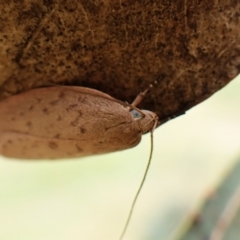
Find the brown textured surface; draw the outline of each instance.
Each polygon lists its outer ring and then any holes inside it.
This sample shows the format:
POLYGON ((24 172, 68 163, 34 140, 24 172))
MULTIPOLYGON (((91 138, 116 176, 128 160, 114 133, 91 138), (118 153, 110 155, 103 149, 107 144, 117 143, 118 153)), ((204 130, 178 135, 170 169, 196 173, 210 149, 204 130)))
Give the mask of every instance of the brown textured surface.
POLYGON ((174 1, 164 0, 38 0, 1 0, 0 5, 0 99, 50 82, 71 84, 91 87, 105 92, 116 98, 131 102, 139 91, 145 89, 153 80, 158 80, 158 84, 144 103, 142 107, 155 111, 161 119, 176 114, 193 106, 205 99, 224 86, 240 72, 240 0, 178 0, 174 1))

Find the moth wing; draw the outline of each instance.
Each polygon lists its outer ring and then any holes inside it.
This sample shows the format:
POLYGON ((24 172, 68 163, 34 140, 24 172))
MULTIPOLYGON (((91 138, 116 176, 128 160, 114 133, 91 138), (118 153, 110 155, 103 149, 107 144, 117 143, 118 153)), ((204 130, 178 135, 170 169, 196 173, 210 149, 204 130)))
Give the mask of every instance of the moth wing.
POLYGON ((111 101, 112 97, 96 90, 80 87, 53 87, 49 89, 35 89, 25 93, 11 97, 4 102, 0 102, 0 115, 5 116, 4 118, 0 118, 0 154, 8 157, 26 159, 45 159, 79 157, 121 150, 134 146, 140 141, 139 131, 131 126, 133 120, 132 116, 124 106, 115 101, 111 101))
POLYGON ((103 92, 99 91, 95 89, 85 87, 71 86, 62 86, 62 88, 68 89, 72 91, 77 91, 75 92, 91 95, 96 97, 96 96, 111 100, 114 100, 114 98, 107 94, 103 92))
POLYGON ((0 133, 5 131, 10 132, 18 132, 27 133, 34 136, 54 138, 54 136, 59 135, 65 139, 74 139, 78 140, 79 137, 89 138, 90 133, 95 136, 97 131, 102 136, 105 127, 107 128, 126 120, 126 114, 130 122, 131 118, 126 109, 118 103, 111 100, 111 97, 94 89, 88 89, 80 87, 52 87, 45 89, 36 89, 11 97, 0 103, 0 114, 3 118, 0 117, 0 133), (93 92, 99 92, 100 97, 96 96, 93 92), (89 93, 85 95, 84 90, 89 93))
POLYGON ((76 140, 66 139, 43 138, 15 132, 4 132, 0 134, 0 154, 6 157, 22 159, 46 159, 65 158, 86 156, 91 154, 90 152, 86 152, 81 146, 81 143, 79 142, 76 143, 76 140))

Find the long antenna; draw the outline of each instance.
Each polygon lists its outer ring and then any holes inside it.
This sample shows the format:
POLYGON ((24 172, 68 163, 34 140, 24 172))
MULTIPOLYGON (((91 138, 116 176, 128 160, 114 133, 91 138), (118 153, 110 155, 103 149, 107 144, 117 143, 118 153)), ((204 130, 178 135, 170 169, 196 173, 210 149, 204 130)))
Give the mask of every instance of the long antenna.
POLYGON ((150 165, 152 157, 153 151, 153 132, 157 124, 157 121, 155 121, 155 123, 151 131, 150 132, 151 140, 151 144, 150 153, 147 165, 141 182, 139 187, 136 193, 130 209, 126 222, 120 237, 119 240, 122 240, 125 234, 127 229, 132 216, 132 214, 136 204, 136 202, 140 193, 146 178, 150 165))

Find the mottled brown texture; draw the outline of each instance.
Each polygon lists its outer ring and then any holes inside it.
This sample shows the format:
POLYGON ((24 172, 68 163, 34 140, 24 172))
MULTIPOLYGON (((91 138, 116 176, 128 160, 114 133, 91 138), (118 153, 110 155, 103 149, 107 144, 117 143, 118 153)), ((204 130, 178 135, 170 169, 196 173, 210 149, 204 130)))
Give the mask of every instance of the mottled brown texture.
POLYGON ((147 109, 154 111, 159 115, 160 119, 174 115, 186 110, 207 98, 224 86, 240 72, 240 0, 122 0, 1 0, 0 7, 0 99, 20 92, 51 83, 86 86, 103 91, 118 99, 131 102, 140 90, 144 90, 153 80, 158 80, 158 84, 141 106, 147 109))
POLYGON ((49 148, 53 149, 57 149, 58 147, 57 143, 53 141, 49 141, 49 145, 48 143, 49 147, 49 148))
POLYGON ((5 116, 0 118, 0 155, 12 158, 27 159, 51 159, 80 157, 111 152, 118 150, 124 150, 136 146, 141 140, 142 134, 151 131, 156 125, 158 121, 157 115, 152 112, 138 110, 136 102, 140 102, 142 98, 138 96, 139 101, 136 100, 131 106, 123 102, 119 101, 104 93, 93 89, 80 87, 59 86, 57 87, 50 87, 33 89, 4 99, 0 102, 0 116, 5 116), (134 117, 131 111, 138 111, 141 117, 134 117), (80 97, 86 101, 76 103, 80 97), (9 124, 13 118, 17 120, 13 124, 9 124), (55 106, 50 103, 54 101, 58 101, 55 106), (63 92, 66 97, 61 98, 63 92), (55 120, 60 118, 61 122, 55 120), (31 111, 28 109, 33 106, 31 111))

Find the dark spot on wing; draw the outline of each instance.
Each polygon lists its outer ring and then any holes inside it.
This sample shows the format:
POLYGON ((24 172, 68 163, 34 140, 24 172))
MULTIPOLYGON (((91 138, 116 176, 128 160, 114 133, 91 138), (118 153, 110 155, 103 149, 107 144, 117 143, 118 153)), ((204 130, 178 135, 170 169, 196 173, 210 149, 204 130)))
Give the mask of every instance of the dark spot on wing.
POLYGON ((61 99, 65 97, 65 93, 62 91, 61 91, 58 96, 59 98, 60 99, 61 99))
POLYGON ((81 133, 85 133, 86 131, 86 129, 82 127, 80 127, 80 129, 81 133))
POLYGON ((43 108, 42 110, 44 114, 48 114, 49 113, 48 108, 44 107, 46 108, 43 108))
POLYGON ((82 94, 82 96, 81 94, 78 98, 78 101, 82 103, 87 103, 87 100, 86 96, 82 94))
POLYGON ((60 138, 60 134, 57 134, 53 137, 59 139, 60 138))
POLYGON ((70 122, 70 124, 72 127, 76 126, 78 122, 76 118, 74 121, 70 122))
POLYGON ((28 109, 31 111, 34 107, 32 104, 31 107, 30 105, 28 109))
POLYGON ((30 121, 29 121, 25 124, 29 127, 31 127, 32 126, 32 122, 30 121))
POLYGON ((70 104, 66 109, 67 111, 71 111, 73 108, 77 107, 77 104, 70 104))
POLYGON ((53 149, 57 149, 58 148, 58 144, 57 143, 53 141, 49 141, 49 142, 48 144, 49 148, 53 149))
POLYGON ((80 146, 79 147, 77 143, 76 145, 75 145, 78 152, 82 152, 83 150, 80 146))
POLYGON ((39 103, 43 100, 41 98, 36 98, 37 102, 39 103))
POLYGON ((57 121, 61 121, 62 119, 63 118, 59 115, 57 119, 57 121))
POLYGON ((57 104, 59 100, 54 100, 48 103, 53 106, 57 105, 57 104))
POLYGON ((79 120, 81 117, 82 116, 82 112, 79 110, 77 111, 79 115, 69 124, 72 126, 77 126, 79 122, 79 120))

